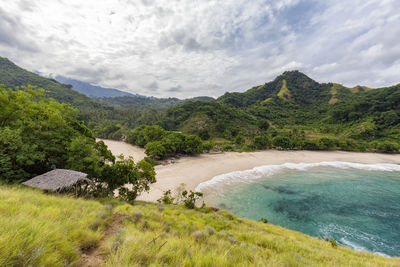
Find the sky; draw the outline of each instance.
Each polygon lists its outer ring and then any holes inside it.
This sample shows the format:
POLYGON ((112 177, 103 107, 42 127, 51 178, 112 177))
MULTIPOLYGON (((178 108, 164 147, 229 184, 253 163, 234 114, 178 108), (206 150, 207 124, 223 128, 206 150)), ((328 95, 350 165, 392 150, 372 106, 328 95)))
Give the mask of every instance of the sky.
POLYGON ((7 57, 18 65, 31 71, 38 71, 47 75, 60 75, 98 85, 151 96, 184 98, 204 95, 216 97, 228 91, 244 91, 254 86, 267 83, 286 70, 300 70, 318 82, 338 82, 347 86, 364 85, 370 87, 381 87, 400 83, 400 0, 194 0, 14 0, 10 1, 0 0, 0 56, 7 57))

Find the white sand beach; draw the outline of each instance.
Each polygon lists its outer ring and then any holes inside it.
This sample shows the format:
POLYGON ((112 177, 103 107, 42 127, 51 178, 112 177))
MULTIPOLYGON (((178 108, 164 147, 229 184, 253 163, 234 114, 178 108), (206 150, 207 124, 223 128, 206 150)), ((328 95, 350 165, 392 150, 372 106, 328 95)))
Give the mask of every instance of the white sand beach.
MULTIPOLYGON (((242 171, 265 165, 275 165, 287 163, 315 163, 327 161, 339 161, 355 163, 372 164, 383 163, 396 164, 400 164, 400 155, 396 155, 373 153, 366 153, 335 151, 287 151, 268 150, 264 151, 245 153, 231 152, 227 152, 219 154, 205 154, 189 157, 183 157, 174 164, 155 166, 157 182, 151 185, 151 190, 147 193, 142 194, 138 199, 149 201, 156 201, 161 195, 164 190, 177 188, 181 183, 185 183, 187 189, 194 190, 201 183, 210 180, 215 176, 236 171, 242 171)), ((136 162, 145 157, 144 149, 123 142, 110 140, 98 139, 104 141, 114 155, 124 154, 126 156, 132 156, 136 162)))

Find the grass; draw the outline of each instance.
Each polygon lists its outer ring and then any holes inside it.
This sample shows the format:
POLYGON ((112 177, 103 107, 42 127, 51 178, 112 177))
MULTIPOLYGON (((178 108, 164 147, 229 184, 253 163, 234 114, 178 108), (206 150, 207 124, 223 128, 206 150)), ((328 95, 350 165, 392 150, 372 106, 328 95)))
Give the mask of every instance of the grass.
POLYGON ((134 206, 124 205, 115 208, 114 213, 123 214, 126 218, 122 229, 114 238, 108 241, 106 248, 110 254, 106 266, 243 266, 386 266, 400 265, 399 259, 390 259, 364 252, 359 252, 340 246, 333 246, 332 242, 328 242, 280 227, 236 217, 225 211, 214 211, 209 208, 198 210, 188 210, 180 206, 170 205, 160 208, 156 204, 148 203, 140 203, 134 206))
POLYGON ((98 249, 106 259, 104 266, 400 266, 400 260, 396 258, 386 258, 364 252, 359 252, 340 246, 334 246, 332 241, 328 242, 277 226, 239 218, 225 211, 208 208, 191 210, 175 205, 160 206, 154 203, 138 202, 133 206, 117 200, 105 199, 94 201, 47 195, 36 190, 18 187, 0 186, 0 266, 77 266, 82 250, 99 245, 98 249), (111 220, 111 216, 123 218, 122 222, 105 240, 101 240, 105 227, 111 220))
POLYGON ((283 80, 282 86, 279 93, 278 94, 279 97, 286 100, 290 100, 291 98, 291 94, 287 86, 287 84, 286 80, 283 80))
POLYGON ((82 250, 96 246, 101 238, 107 219, 107 209, 99 202, 56 196, 47 195, 36 190, 18 187, 0 186, 0 266, 64 266, 75 265, 78 261, 82 250))

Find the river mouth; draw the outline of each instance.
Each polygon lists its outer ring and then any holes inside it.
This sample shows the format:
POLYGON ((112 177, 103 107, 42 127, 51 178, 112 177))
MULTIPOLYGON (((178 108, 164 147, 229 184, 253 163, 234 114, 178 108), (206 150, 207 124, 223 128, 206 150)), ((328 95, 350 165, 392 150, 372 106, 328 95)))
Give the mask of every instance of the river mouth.
POLYGON ((213 206, 228 210, 239 216, 255 220, 267 218, 269 223, 296 230, 315 237, 328 238, 334 238, 340 244, 358 250, 363 250, 387 256, 400 256, 400 166, 392 164, 359 164, 339 162, 325 162, 310 164, 288 164, 258 167, 252 170, 227 174, 216 177, 212 180, 199 185, 197 189, 207 194, 207 203, 213 206))

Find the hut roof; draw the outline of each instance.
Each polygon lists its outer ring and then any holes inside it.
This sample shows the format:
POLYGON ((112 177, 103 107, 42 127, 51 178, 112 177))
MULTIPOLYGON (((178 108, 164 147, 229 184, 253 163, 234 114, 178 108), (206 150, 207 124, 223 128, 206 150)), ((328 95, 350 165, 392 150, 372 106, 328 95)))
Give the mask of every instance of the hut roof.
POLYGON ((58 191, 71 187, 77 183, 84 181, 90 183, 91 181, 86 178, 87 174, 80 172, 71 170, 61 169, 56 169, 35 177, 21 184, 28 186, 38 188, 45 190, 58 191))

